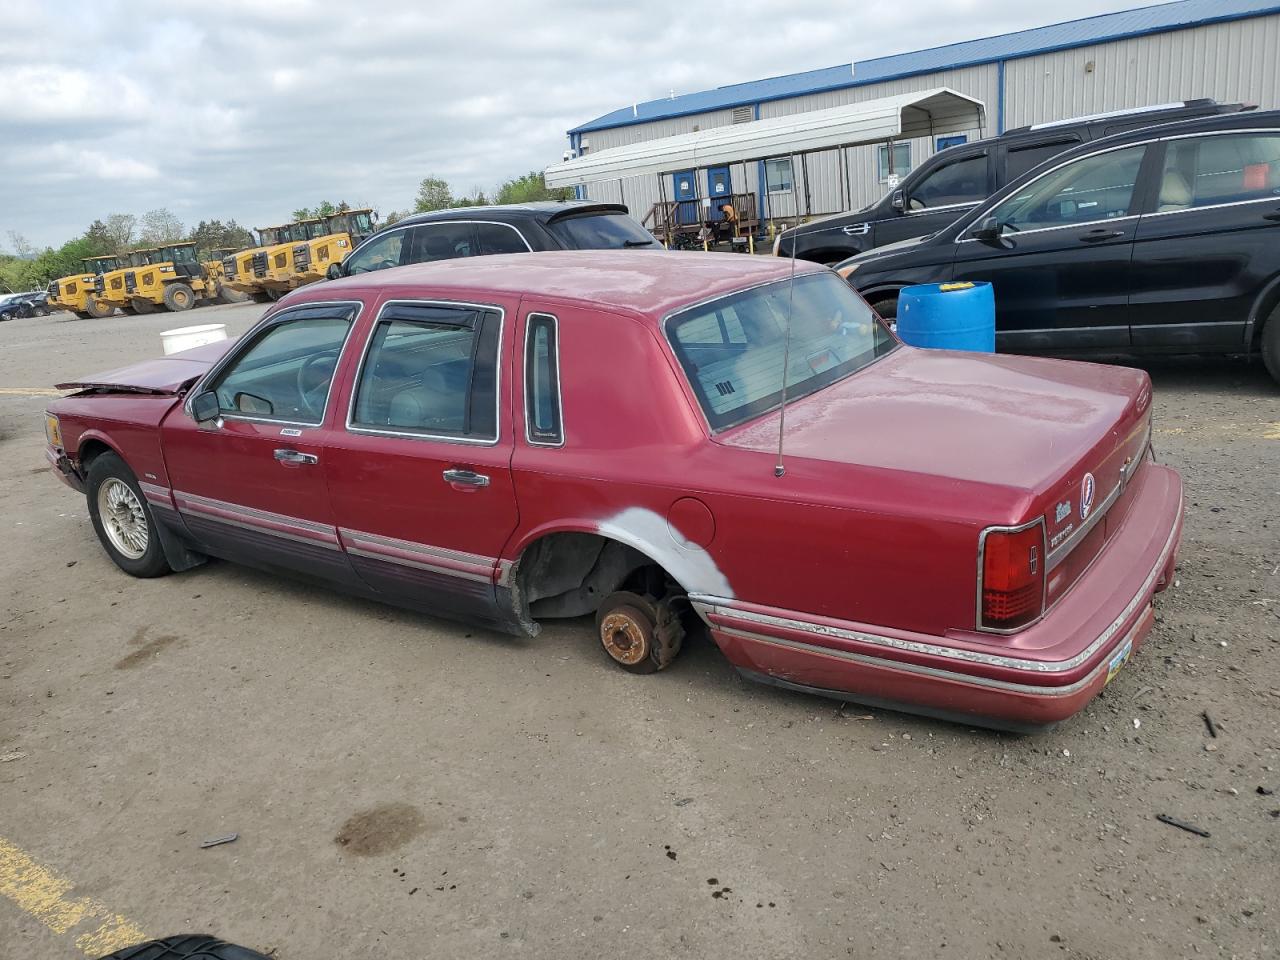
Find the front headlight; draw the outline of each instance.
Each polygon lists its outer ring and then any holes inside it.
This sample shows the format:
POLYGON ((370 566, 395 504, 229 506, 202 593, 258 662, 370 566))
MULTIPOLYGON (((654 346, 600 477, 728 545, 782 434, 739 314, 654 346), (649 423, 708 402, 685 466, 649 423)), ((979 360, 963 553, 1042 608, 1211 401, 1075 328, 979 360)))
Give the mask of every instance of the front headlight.
POLYGON ((60 450, 62 449, 62 439, 58 417, 50 413, 46 413, 45 418, 45 431, 47 440, 49 445, 60 450))

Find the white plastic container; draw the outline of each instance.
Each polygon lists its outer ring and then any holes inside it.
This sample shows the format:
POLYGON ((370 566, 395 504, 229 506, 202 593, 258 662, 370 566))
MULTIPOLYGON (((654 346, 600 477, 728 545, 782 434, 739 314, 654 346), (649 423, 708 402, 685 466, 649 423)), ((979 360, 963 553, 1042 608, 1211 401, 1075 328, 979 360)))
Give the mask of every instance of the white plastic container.
POLYGON ((161 332, 163 352, 167 355, 227 339, 226 325, 214 323, 184 327, 161 332))

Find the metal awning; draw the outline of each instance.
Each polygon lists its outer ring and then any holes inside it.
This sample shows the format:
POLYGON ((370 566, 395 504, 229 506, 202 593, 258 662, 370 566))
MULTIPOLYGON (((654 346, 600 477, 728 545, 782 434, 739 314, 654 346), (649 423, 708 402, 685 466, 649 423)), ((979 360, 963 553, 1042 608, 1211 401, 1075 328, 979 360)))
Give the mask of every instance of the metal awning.
POLYGON ((719 127, 602 150, 549 166, 545 171, 546 186, 554 188, 576 186, 593 182, 795 155, 899 139, 958 133, 984 126, 984 102, 945 87, 825 109, 719 127))

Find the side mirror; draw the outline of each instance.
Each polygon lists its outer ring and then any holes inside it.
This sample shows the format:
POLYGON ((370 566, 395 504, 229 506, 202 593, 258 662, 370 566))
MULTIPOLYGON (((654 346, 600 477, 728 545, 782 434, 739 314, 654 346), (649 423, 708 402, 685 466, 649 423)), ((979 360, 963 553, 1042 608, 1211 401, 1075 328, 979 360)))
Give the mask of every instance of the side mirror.
POLYGON ((891 205, 896 211, 903 212, 905 208, 905 201, 904 192, 901 190, 895 190, 891 199, 891 205))
POLYGON ((193 398, 191 404, 191 412, 194 419, 197 423, 206 423, 217 419, 220 414, 220 405, 216 393, 212 391, 204 391, 193 398))
POLYGON ((998 220, 994 217, 987 217, 981 221, 979 225, 970 231, 970 236, 975 239, 982 241, 992 241, 997 239, 1001 236, 1003 231, 1002 226, 998 220))
POLYGON ((342 266, 338 263, 335 262, 330 264, 326 271, 326 279, 337 279, 343 276, 342 266))

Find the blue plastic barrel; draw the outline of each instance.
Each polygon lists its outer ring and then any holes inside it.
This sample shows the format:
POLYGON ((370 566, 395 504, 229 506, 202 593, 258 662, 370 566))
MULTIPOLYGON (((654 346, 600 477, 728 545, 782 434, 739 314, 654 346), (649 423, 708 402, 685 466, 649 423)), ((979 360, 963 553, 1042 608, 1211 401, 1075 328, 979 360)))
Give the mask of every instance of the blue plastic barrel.
POLYGON ((966 282, 910 286, 901 290, 897 305, 897 333, 904 342, 920 347, 986 352, 995 352, 995 311, 993 290, 989 282, 966 282))

